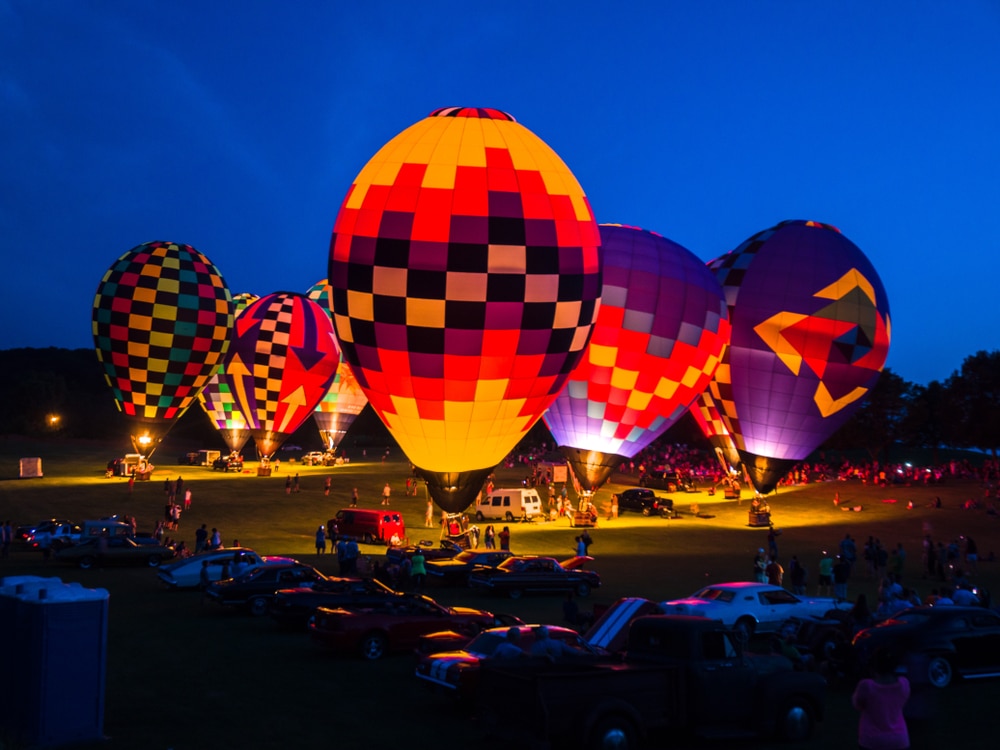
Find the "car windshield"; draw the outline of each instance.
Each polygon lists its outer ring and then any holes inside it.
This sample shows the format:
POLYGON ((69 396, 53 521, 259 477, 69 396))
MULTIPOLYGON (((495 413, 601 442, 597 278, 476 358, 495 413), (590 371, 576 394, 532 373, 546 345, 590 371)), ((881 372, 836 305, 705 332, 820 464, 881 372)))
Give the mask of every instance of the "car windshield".
POLYGON ((733 601, 735 597, 735 592, 731 590, 714 587, 707 587, 693 594, 692 598, 700 599, 708 601, 716 601, 725 603, 729 603, 733 601))
POLYGON ((506 636, 505 632, 483 632, 475 638, 466 646, 465 650, 479 654, 488 655, 492 655, 500 644, 504 641, 506 636))

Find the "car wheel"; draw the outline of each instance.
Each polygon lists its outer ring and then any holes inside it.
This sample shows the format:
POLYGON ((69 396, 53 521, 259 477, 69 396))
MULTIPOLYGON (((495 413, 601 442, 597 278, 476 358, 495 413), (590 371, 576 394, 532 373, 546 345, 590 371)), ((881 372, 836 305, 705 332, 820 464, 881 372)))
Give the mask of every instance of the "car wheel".
POLYGON ((579 597, 585 597, 589 596, 591 589, 589 584, 585 582, 581 582, 577 584, 575 591, 579 597))
POLYGON ((813 731, 814 721, 811 708, 806 700, 794 696, 786 701, 776 718, 777 722, 776 726, 779 737, 790 742, 801 742, 809 739, 813 731))
POLYGON ((475 516, 476 520, 478 523, 482 523, 485 519, 485 518, 482 512, 478 511, 477 511, 475 516))
POLYGON ((151 555, 147 560, 148 567, 155 568, 160 566, 161 560, 160 555, 151 555))
POLYGON ((651 509, 647 507, 643 507, 642 510, 642 515, 645 517, 649 517, 651 514, 651 509))
POLYGON ((509 522, 513 522, 514 518, 513 514, 509 511, 505 513, 505 520, 509 522))
POLYGON ((518 588, 513 588, 508 591, 509 598, 514 599, 520 599, 523 595, 523 591, 518 588))
POLYGON ((379 659, 385 654, 386 648, 386 639, 384 635, 380 633, 370 633, 363 638, 361 644, 361 653, 364 659, 373 661, 379 659))
POLYGON ((741 617, 735 624, 734 629, 744 643, 748 643, 750 639, 753 635, 755 630, 755 623, 751 617, 741 617))
POLYGON ((249 605, 250 613, 255 616, 261 616, 267 613, 268 607, 268 600, 264 597, 256 597, 250 600, 249 605))
POLYGON ((90 569, 94 566, 95 562, 94 558, 90 556, 86 556, 81 558, 78 562, 78 566, 82 569, 90 569))
POLYGON ((628 750, 637 747, 637 734, 632 722, 622 715, 612 715, 600 719, 589 733, 586 746, 590 750, 628 750))
POLYGON ((953 668, 948 658, 941 656, 931 657, 927 667, 927 677, 931 685, 938 688, 945 688, 953 681, 953 668))

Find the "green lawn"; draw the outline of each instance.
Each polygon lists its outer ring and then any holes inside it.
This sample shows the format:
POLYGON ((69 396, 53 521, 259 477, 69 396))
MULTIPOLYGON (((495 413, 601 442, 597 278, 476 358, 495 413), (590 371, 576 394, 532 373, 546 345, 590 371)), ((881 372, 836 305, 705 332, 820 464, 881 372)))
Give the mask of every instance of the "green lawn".
MULTIPOLYGON (((404 655, 373 664, 326 653, 303 634, 277 631, 268 618, 256 619, 203 606, 197 593, 163 591, 149 569, 81 571, 41 560, 38 554, 17 545, 0 573, 54 576, 111 592, 105 727, 110 748, 283 748, 323 742, 377 748, 403 743, 487 743, 478 726, 412 677, 413 659, 404 655)), ((152 460, 158 466, 153 481, 137 483, 130 495, 127 480, 104 478, 104 465, 117 451, 101 444, 0 440, 0 517, 22 523, 52 516, 78 520, 115 513, 135 514, 141 529, 150 530, 164 510, 163 478, 182 476, 193 492, 193 504, 174 537, 193 543, 194 529, 202 523, 219 528, 227 545, 234 539, 265 554, 289 554, 335 573, 335 558, 315 556, 314 529, 348 503, 352 486, 360 489, 363 506, 376 506, 385 480, 393 484, 393 505, 403 511, 410 539, 437 539, 437 529, 423 529, 425 497, 402 497, 409 466, 398 452, 387 461, 358 461, 339 467, 300 467, 283 460, 280 473, 269 478, 213 472, 210 468, 173 465, 173 457, 181 451, 162 446, 152 460), (16 480, 18 457, 42 456, 44 479, 16 480), (284 482, 288 472, 300 474, 301 493, 286 496, 284 482), (323 497, 324 477, 333 477, 332 497, 323 497)), ((891 547, 901 541, 908 553, 906 583, 926 594, 932 584, 919 577, 920 542, 926 530, 945 543, 964 533, 976 537, 982 558, 1000 549, 1000 520, 981 511, 961 510, 961 501, 984 494, 978 483, 959 482, 942 486, 874 488, 857 484, 822 484, 782 490, 771 501, 783 561, 796 553, 814 577, 819 556, 850 532, 860 545, 872 534, 891 547), (939 511, 926 506, 939 494, 946 506, 939 511), (861 506, 861 512, 842 511, 843 505, 861 506), (841 508, 831 502, 839 490, 841 508)), ((624 595, 640 595, 659 600, 688 594, 705 583, 748 578, 755 549, 765 545, 766 530, 747 528, 747 505, 699 494, 673 494, 682 517, 671 520, 626 515, 592 529, 594 566, 604 584, 590 600, 607 604, 624 595), (690 514, 693 502, 711 519, 690 514)), ((914 727, 913 748, 932 748, 956 740, 967 750, 994 745, 976 729, 1000 697, 1000 682, 957 685, 939 695, 934 719, 914 727)), ((445 604, 464 604, 511 612, 529 621, 561 621, 560 597, 527 597, 516 602, 476 595, 459 588, 431 592, 445 604)), ((807 747, 821 750, 856 746, 856 719, 845 687, 831 687, 825 722, 807 747)), ((511 525, 513 551, 570 557, 576 531, 565 522, 511 525)), ((1000 593, 1000 564, 982 563, 977 584, 1000 593)), ((874 600, 876 583, 862 576, 850 584, 850 596, 865 591, 874 600)), ((525 469, 498 470, 498 487, 521 482, 525 469)), ((367 555, 382 556, 384 548, 362 547, 367 555)), ((771 747, 763 742, 741 744, 750 749, 771 747)), ((598 504, 604 499, 616 484, 600 492, 598 504)))

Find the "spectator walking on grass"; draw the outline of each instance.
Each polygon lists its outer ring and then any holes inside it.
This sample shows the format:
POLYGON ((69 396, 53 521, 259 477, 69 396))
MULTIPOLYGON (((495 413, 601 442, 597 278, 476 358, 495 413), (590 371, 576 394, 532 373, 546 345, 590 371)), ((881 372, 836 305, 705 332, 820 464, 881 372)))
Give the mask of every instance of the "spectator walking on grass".
POLYGON ((320 555, 324 554, 326 550, 326 534, 323 525, 320 525, 317 530, 315 536, 315 541, 316 553, 320 555))
POLYGON ((381 503, 383 505, 388 506, 390 503, 391 488, 389 483, 386 482, 383 489, 382 494, 383 499, 381 503))

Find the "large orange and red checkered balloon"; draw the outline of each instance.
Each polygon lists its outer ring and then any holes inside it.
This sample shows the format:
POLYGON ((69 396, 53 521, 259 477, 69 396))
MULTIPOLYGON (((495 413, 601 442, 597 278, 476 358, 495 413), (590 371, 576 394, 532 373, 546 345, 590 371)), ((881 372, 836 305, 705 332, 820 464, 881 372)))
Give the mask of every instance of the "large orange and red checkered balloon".
POLYGON ((335 326, 346 359, 374 408, 411 461, 421 470, 437 503, 448 511, 465 509, 481 488, 483 479, 542 415, 578 361, 588 341, 599 304, 601 288, 599 233, 589 203, 575 177, 552 149, 508 115, 495 109, 448 108, 435 111, 388 142, 364 167, 349 190, 338 213, 331 242, 329 270, 335 326))
POLYGON ((689 410, 702 432, 713 448, 722 468, 726 475, 736 474, 741 463, 741 459, 735 445, 708 387, 707 386, 689 410))
MULTIPOLYGON (((221 379, 224 368, 224 362, 218 368, 198 395, 199 404, 220 434, 231 453, 239 453, 251 436, 247 421, 240 410, 233 395, 229 389, 229 384, 221 379)), ((241 293, 233 296, 234 312, 236 317, 260 297, 251 293, 241 293)))
POLYGON ((626 226, 602 224, 603 284, 602 302, 588 350, 543 418, 571 466, 580 488, 588 492, 598 489, 623 460, 634 457, 681 417, 713 376, 730 335, 728 312, 720 285, 704 263, 684 247, 652 232, 626 226))
POLYGON ((746 471, 758 492, 768 493, 793 463, 804 459, 847 420, 876 382, 887 357, 891 333, 888 300, 881 281, 867 256, 833 226, 810 221, 786 221, 750 237, 737 249, 709 263, 726 295, 732 323, 731 343, 709 390, 740 453, 746 471))
POLYGON ((92 328, 96 352, 120 410, 126 415, 134 450, 149 457, 174 421, 189 407, 222 360, 228 348, 233 316, 232 296, 215 264, 189 245, 170 242, 150 242, 137 246, 120 257, 105 273, 96 292, 92 313, 92 328))
MULTIPOLYGON (((313 417, 325 446, 329 450, 333 450, 338 446, 357 417, 368 403, 367 398, 341 352, 341 356, 336 375, 329 389, 314 411, 313 417)), ((309 298, 316 302, 330 314, 332 321, 332 309, 330 305, 330 287, 327 280, 323 279, 312 286, 306 293, 309 298)))
POLYGON ((270 457, 312 412, 332 382, 339 362, 339 352, 328 313, 316 303, 301 294, 277 291, 254 302, 236 318, 232 347, 219 380, 232 396, 253 437, 260 457, 270 457))

